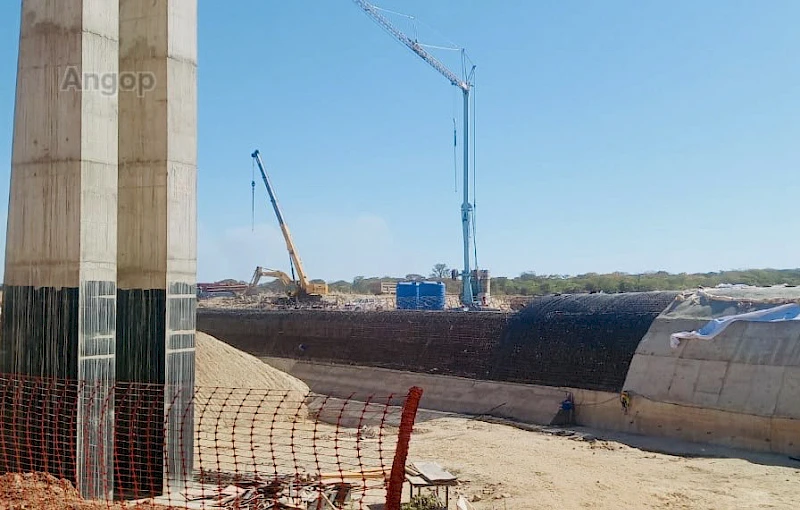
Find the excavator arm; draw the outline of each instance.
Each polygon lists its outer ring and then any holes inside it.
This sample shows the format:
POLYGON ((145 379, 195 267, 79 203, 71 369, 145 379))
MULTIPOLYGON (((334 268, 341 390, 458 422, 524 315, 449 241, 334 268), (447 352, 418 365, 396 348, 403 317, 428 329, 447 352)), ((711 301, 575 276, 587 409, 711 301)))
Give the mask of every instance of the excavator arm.
POLYGON ((288 286, 293 283, 291 278, 286 273, 281 271, 263 268, 259 265, 255 270, 249 286, 252 289, 258 285, 262 277, 275 278, 281 281, 284 285, 288 286))

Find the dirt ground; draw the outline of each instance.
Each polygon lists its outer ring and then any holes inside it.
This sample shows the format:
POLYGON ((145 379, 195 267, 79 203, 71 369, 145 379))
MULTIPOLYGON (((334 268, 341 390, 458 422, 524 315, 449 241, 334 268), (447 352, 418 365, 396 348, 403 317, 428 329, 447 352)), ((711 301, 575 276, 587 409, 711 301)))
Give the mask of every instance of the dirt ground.
MULTIPOLYGON (((462 484, 453 492, 465 494, 476 509, 521 510, 586 508, 608 510, 653 508, 662 509, 798 509, 800 490, 800 463, 783 456, 749 454, 741 451, 637 436, 615 435, 613 440, 595 439, 603 436, 601 432, 575 428, 579 433, 569 437, 520 429, 505 425, 457 417, 446 417, 418 423, 411 445, 409 460, 433 460, 460 477, 462 484), (623 443, 645 446, 647 451, 623 443), (680 455, 657 453, 651 451, 673 452, 680 455)), ((455 505, 451 491, 451 509, 455 505)))
MULTIPOLYGON (((115 502, 91 502, 83 500, 75 489, 69 482, 57 479, 47 474, 35 473, 25 474, 7 474, 0 476, 0 510, 127 510, 134 509, 133 505, 115 502)), ((164 507, 147 504, 135 505, 136 510, 168 510, 164 507)))

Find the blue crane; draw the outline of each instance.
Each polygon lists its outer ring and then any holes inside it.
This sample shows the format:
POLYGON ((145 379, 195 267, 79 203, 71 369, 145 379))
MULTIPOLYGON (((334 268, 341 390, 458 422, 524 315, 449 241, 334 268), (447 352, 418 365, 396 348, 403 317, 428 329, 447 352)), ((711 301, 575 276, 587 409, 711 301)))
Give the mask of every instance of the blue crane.
POLYGON ((364 0, 353 0, 372 20, 403 44, 442 75, 454 86, 462 90, 463 100, 463 201, 461 207, 461 215, 463 234, 463 249, 464 267, 461 274, 462 280, 462 286, 461 301, 464 306, 472 307, 476 305, 473 293, 473 289, 471 269, 471 232, 473 217, 473 206, 469 199, 469 100, 475 68, 474 64, 464 79, 460 78, 426 50, 417 41, 413 40, 394 26, 375 6, 364 0))

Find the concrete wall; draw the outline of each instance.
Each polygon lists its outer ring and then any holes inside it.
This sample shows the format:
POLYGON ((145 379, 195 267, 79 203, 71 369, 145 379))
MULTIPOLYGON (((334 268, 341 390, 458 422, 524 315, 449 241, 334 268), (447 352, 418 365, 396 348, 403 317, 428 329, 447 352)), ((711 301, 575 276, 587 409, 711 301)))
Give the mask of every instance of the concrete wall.
POLYGON ((659 319, 642 342, 635 356, 625 384, 627 390, 654 400, 712 408, 761 416, 773 416, 800 419, 800 323, 794 321, 779 323, 734 323, 713 340, 683 340, 676 350, 669 346, 669 333, 695 329, 691 321, 659 319))
POLYGON ((301 361, 283 358, 263 357, 263 361, 306 382, 313 392, 341 398, 404 394, 412 385, 421 386, 424 392, 420 408, 431 410, 476 415, 488 415, 548 426, 556 415, 560 404, 570 392, 576 404, 575 424, 603 430, 677 439, 759 451, 795 455, 800 454, 800 429, 797 420, 775 417, 757 416, 714 409, 652 401, 635 396, 627 412, 623 409, 618 393, 571 388, 484 381, 448 376, 415 373, 368 367, 358 367, 301 361))
POLYGON ((727 435, 749 448, 780 451, 796 451, 800 440, 800 323, 794 321, 775 323, 734 323, 712 340, 682 340, 677 348, 670 347, 669 338, 671 333, 696 330, 709 320, 664 315, 656 319, 637 349, 623 388, 634 396, 634 419, 642 430, 681 428, 691 429, 700 438, 727 435), (685 409, 682 413, 669 412, 677 408, 685 409))
POLYGON ((311 391, 340 398, 376 396, 403 395, 413 386, 421 386, 424 390, 421 407, 425 409, 474 415, 488 414, 532 423, 549 424, 558 411, 560 405, 569 391, 554 387, 492 382, 458 377, 434 375, 367 367, 354 367, 335 364, 312 363, 283 358, 263 357, 263 361, 306 382, 311 391))
MULTIPOLYGON (((23 0, 17 81, 6 250, 2 338, 0 342, 0 364, 3 372, 84 381, 65 393, 65 402, 32 401, 21 404, 51 417, 45 436, 34 442, 43 445, 43 455, 16 470, 37 471, 46 466, 62 466, 61 476, 71 479, 84 496, 97 497, 108 495, 111 488, 102 482, 110 476, 113 459, 101 453, 111 451, 111 414, 100 414, 114 380, 115 359, 117 156, 117 96, 100 89, 99 84, 118 74, 118 0, 67 0, 51 1, 23 0), (65 455, 64 444, 78 444, 74 455, 65 455), (53 406, 69 409, 68 415, 59 417, 53 406)), ((7 452, 6 458, 14 458, 14 452, 7 452)))
MULTIPOLYGON (((160 491, 164 466, 171 482, 180 484, 184 473, 191 473, 191 455, 193 428, 189 404, 193 394, 195 361, 194 347, 196 284, 197 38, 197 0, 120 0, 120 70, 137 79, 139 86, 120 92, 118 247, 119 301, 117 377, 121 381, 165 385, 165 398, 149 402, 153 412, 168 411, 166 443, 153 442, 164 424, 154 423, 150 435, 127 430, 135 420, 135 411, 118 404, 118 428, 123 437, 138 437, 147 443, 130 449, 142 458, 129 458, 132 471, 139 465, 152 476, 149 481, 137 480, 138 489, 151 493, 160 491), (166 449, 166 467, 162 463, 162 448, 166 449)), ((123 489, 134 481, 123 472, 117 484, 123 489)))
MULTIPOLYGON (((190 404, 194 385, 195 281, 196 263, 197 0, 23 0, 7 236, 0 371, 54 379, 69 386, 65 399, 23 402, 24 408, 43 409, 41 416, 52 418, 42 438, 27 438, 43 448, 27 465, 3 463, 1 469, 11 471, 42 471, 61 465, 55 474, 73 480, 84 497, 111 496, 112 461, 134 473, 151 473, 151 480, 126 481, 143 491, 161 491, 165 466, 170 481, 180 482, 191 470, 193 427, 190 404), (151 403, 157 416, 167 412, 167 438, 159 419, 147 430, 136 430, 136 413, 121 400, 113 411, 101 414, 101 406, 116 400, 109 393, 114 381, 164 384, 166 397, 151 403), (122 437, 151 438, 129 447, 140 459, 108 455, 113 450, 112 430, 122 437), (54 407, 70 410, 62 424, 54 407)), ((118 479, 115 487, 125 493, 126 480, 118 479)), ((4 460, 24 457, 7 451, 4 460)), ((19 380, 4 381, 4 391, 19 380)))

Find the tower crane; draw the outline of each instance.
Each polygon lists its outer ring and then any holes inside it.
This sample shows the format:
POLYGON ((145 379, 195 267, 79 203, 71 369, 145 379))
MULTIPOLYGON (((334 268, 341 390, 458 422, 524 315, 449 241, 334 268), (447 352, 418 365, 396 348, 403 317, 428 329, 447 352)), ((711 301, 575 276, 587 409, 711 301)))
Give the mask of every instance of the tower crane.
POLYGON ((463 261, 461 302, 464 306, 471 307, 476 306, 473 291, 470 250, 471 246, 470 236, 473 217, 473 206, 469 199, 469 100, 475 68, 474 64, 467 74, 464 79, 460 78, 435 57, 425 50, 423 46, 396 28, 376 7, 365 0, 353 0, 373 21, 408 48, 442 75, 454 86, 461 90, 463 97, 463 201, 461 207, 461 216, 463 235, 463 261))
MULTIPOLYGON (((279 206, 270 180, 264 168, 259 151, 255 150, 251 155, 258 167, 284 238, 291 262, 297 273, 297 298, 303 300, 319 300, 323 296, 328 294, 328 287, 326 283, 313 283, 309 281, 303 265, 295 247, 287 225, 284 220, 282 212, 279 206)), ((252 286, 256 286, 261 276, 277 277, 286 284, 289 279, 285 273, 264 269, 259 266, 254 273, 252 286)))

